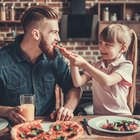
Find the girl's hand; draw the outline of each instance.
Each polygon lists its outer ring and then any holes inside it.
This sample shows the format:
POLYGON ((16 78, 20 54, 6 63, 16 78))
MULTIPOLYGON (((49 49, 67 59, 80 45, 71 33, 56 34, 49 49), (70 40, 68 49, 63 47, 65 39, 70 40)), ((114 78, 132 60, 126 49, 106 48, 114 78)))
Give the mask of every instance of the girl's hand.
POLYGON ((69 57, 70 51, 67 50, 67 49, 60 46, 56 44, 53 44, 53 46, 59 49, 63 56, 65 56, 67 59, 69 57))
POLYGON ((54 44, 54 45, 57 49, 58 47, 63 56, 70 60, 70 64, 74 66, 77 66, 82 68, 83 64, 85 64, 87 61, 79 55, 76 54, 70 51, 65 48, 61 47, 58 45, 54 44))
POLYGON ((79 55, 72 53, 71 52, 68 59, 70 60, 70 64, 73 66, 75 66, 83 68, 83 65, 87 62, 84 58, 79 55))

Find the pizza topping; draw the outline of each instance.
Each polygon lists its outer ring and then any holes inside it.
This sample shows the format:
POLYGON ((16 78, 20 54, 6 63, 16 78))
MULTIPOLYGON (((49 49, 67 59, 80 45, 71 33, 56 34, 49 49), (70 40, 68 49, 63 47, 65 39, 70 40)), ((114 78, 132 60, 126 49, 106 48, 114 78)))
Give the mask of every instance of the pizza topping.
POLYGON ((39 128, 32 128, 32 130, 33 130, 38 134, 42 133, 43 131, 44 133, 44 130, 39 128))
POLYGON ((25 134, 21 133, 20 133, 19 136, 24 139, 25 137, 26 139, 25 134))
POLYGON ((71 133, 72 134, 67 137, 70 138, 74 137, 77 133, 78 132, 74 131, 71 133))
POLYGON ((55 140, 67 140, 67 138, 62 136, 55 138, 55 140))
POLYGON ((72 129, 74 128, 70 127, 65 131, 69 131, 67 132, 74 130, 72 129))
POLYGON ((54 129, 58 131, 61 130, 61 126, 60 125, 56 125, 55 127, 54 125, 54 129))
MULTIPOLYGON (((26 132, 25 130, 24 132, 19 134, 19 137, 24 139, 28 138, 32 138, 39 135, 40 134, 44 132, 45 131, 40 128, 37 128, 33 127, 29 130, 31 131, 26 132)), ((20 130, 21 130, 21 129, 20 128, 20 130)), ((23 131, 23 130, 22 129, 22 131, 23 131)))
POLYGON ((107 124, 102 125, 102 128, 105 129, 111 130, 114 131, 132 131, 137 129, 138 128, 138 124, 135 123, 135 122, 123 120, 114 122, 113 123, 109 123, 108 119, 107 121, 107 124))
POLYGON ((37 133, 38 132, 34 130, 30 132, 29 132, 26 137, 34 137, 38 135, 37 133))

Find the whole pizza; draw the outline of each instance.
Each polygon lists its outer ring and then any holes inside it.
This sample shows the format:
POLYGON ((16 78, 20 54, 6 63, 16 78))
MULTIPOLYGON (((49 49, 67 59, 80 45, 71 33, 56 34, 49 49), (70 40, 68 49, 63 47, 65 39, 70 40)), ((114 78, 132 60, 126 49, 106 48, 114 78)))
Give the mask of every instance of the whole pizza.
POLYGON ((41 120, 34 120, 36 121, 28 122, 16 125, 11 129, 11 134, 12 140, 75 140, 80 137, 83 133, 84 132, 82 126, 75 122, 71 121, 58 121, 54 123, 51 127, 49 131, 46 132, 42 127, 41 124, 41 120))

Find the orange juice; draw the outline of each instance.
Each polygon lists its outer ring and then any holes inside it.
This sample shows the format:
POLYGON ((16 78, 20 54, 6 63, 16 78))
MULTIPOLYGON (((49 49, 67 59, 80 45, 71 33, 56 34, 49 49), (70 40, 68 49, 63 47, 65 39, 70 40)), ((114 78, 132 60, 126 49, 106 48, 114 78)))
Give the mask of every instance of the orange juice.
POLYGON ((34 119, 35 108, 34 104, 23 104, 21 105, 22 109, 22 114, 27 120, 28 121, 33 121, 34 119))

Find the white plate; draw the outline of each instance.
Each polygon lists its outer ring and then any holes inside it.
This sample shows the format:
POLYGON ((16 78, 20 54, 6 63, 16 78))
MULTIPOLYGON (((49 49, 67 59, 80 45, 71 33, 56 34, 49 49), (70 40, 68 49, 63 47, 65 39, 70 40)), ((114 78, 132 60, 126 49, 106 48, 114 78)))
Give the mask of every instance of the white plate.
POLYGON ((43 122, 45 123, 41 123, 41 125, 43 129, 45 132, 49 131, 53 124, 52 122, 43 122))
POLYGON ((89 126, 97 130, 104 132, 113 133, 128 134, 135 133, 140 131, 140 121, 135 119, 126 117, 114 116, 99 116, 101 117, 96 117, 89 120, 88 123, 89 126), (109 120, 110 123, 112 123, 116 121, 126 120, 128 121, 132 121, 132 122, 134 121, 137 125, 138 123, 138 128, 136 130, 130 131, 113 131, 101 128, 102 126, 103 125, 107 123, 106 120, 109 120))
POLYGON ((0 130, 1 130, 7 127, 9 123, 8 122, 6 119, 0 118, 0 130))

